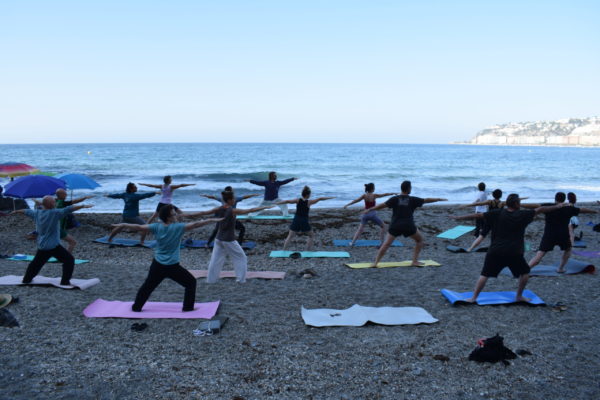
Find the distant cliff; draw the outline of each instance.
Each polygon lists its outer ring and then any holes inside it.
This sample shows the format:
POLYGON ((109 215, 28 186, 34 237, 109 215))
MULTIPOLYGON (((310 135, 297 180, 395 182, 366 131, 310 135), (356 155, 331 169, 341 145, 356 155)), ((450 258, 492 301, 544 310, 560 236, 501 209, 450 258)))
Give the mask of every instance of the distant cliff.
POLYGON ((559 146, 563 145, 570 146, 600 146, 600 117, 589 117, 591 118, 574 119, 563 119, 555 121, 548 121, 513 123, 491 126, 477 133, 476 137, 466 143, 475 144, 498 145, 544 145, 559 146))

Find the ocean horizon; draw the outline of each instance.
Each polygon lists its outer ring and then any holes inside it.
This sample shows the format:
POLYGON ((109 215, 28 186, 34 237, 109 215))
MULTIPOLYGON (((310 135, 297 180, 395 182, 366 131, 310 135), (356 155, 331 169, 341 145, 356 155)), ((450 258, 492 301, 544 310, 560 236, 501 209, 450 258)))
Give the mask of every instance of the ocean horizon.
MULTIPOLYGON (((486 183, 488 192, 500 187, 505 194, 518 193, 533 202, 551 202, 556 191, 575 192, 581 202, 600 200, 600 172, 590 167, 597 162, 600 148, 586 147, 505 146, 450 144, 282 143, 81 143, 61 144, 0 144, 0 151, 6 155, 1 162, 24 162, 48 173, 74 172, 88 175, 103 186, 93 191, 74 190, 75 197, 91 194, 99 195, 88 202, 96 205, 92 212, 121 212, 123 201, 105 198, 103 194, 123 192, 128 182, 160 184, 164 175, 172 175, 174 184, 195 182, 195 186, 174 191, 173 203, 184 210, 198 210, 216 206, 216 202, 199 196, 203 194, 218 195, 225 186, 232 185, 239 195, 265 192, 262 187, 247 183, 247 179, 266 180, 268 171, 277 171, 280 180, 296 176, 298 180, 283 186, 280 191, 280 199, 298 198, 304 185, 311 186, 313 197, 336 196, 336 199, 320 202, 317 207, 340 207, 362 194, 366 183, 375 182, 377 193, 397 193, 402 180, 412 180, 414 196, 447 198, 449 204, 473 202, 477 191, 476 186, 481 181, 486 183)), ((140 211, 147 212, 155 210, 158 197, 140 202, 140 211)), ((259 196, 239 204, 242 208, 255 206, 261 201, 259 196)), ((152 190, 139 185, 139 193, 152 190)), ((0 184, 5 185, 9 179, 0 178, 0 184)))

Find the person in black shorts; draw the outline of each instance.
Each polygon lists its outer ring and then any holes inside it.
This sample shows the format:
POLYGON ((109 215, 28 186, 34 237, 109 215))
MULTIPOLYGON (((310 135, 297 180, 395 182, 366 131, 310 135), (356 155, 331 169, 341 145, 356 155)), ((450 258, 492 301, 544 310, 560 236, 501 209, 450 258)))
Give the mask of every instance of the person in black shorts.
POLYGON ((519 194, 510 194, 506 200, 504 208, 489 211, 485 213, 478 213, 452 218, 458 220, 483 218, 491 228, 491 244, 486 256, 481 274, 476 283, 472 297, 466 301, 474 303, 490 277, 497 277, 501 270, 508 266, 514 276, 519 277, 518 288, 516 295, 516 301, 527 301, 531 300, 522 296, 523 292, 528 281, 530 268, 524 257, 524 236, 526 227, 531 223, 536 215, 540 213, 546 213, 557 210, 563 206, 562 204, 531 209, 521 209, 519 194))
POLYGON ((391 245, 397 236, 409 237, 415 241, 415 246, 411 265, 416 266, 424 265, 418 261, 418 257, 424 244, 423 237, 414 222, 413 214, 416 208, 422 207, 424 204, 448 200, 441 198, 422 198, 410 196, 412 187, 410 181, 403 181, 401 185, 401 194, 390 198, 384 203, 363 211, 363 214, 369 212, 376 211, 388 207, 393 209, 392 220, 385 241, 379 249, 372 267, 376 267, 391 245))
POLYGON ((287 249, 292 239, 299 233, 308 233, 307 250, 313 250, 314 234, 309 222, 309 214, 310 206, 320 201, 331 199, 335 197, 320 197, 315 199, 309 200, 311 194, 311 190, 307 185, 302 189, 301 198, 278 202, 277 204, 296 204, 296 211, 292 222, 290 226, 288 235, 284 242, 283 250, 287 249))
MULTIPOLYGON (((591 209, 574 207, 571 203, 557 210, 545 214, 545 224, 544 231, 537 254, 529 261, 529 267, 531 268, 537 265, 542 259, 548 251, 552 251, 554 247, 558 245, 563 252, 560 264, 557 272, 561 273, 565 272, 565 266, 570 258, 572 245, 569 229, 569 225, 571 218, 582 213, 596 213, 596 211, 591 209)), ((555 196, 555 204, 563 204, 567 198, 564 192, 557 192, 555 196)))

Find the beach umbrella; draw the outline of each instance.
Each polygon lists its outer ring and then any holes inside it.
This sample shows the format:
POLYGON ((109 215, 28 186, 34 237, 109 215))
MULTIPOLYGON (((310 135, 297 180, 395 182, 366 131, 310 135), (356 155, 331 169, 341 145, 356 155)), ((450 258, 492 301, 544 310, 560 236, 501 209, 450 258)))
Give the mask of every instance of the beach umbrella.
POLYGON ((14 177, 19 176, 28 175, 34 172, 39 171, 36 168, 27 164, 14 162, 7 162, 5 163, 0 163, 0 177, 14 177))
POLYGON ((43 175, 29 175, 16 179, 5 186, 4 195, 6 196, 20 198, 24 199, 29 198, 38 198, 47 195, 53 195, 58 188, 66 189, 66 185, 64 181, 51 177, 43 175))
POLYGON ((68 189, 72 190, 75 189, 93 189, 102 186, 86 175, 73 173, 66 173, 64 174, 56 175, 55 178, 59 179, 65 182, 68 189))

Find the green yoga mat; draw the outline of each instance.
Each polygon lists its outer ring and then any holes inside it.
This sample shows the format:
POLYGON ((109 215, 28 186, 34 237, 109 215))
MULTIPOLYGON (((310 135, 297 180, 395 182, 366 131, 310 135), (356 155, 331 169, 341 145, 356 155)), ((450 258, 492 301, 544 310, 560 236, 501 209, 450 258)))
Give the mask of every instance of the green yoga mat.
MULTIPOLYGON (((34 256, 30 255, 22 255, 18 254, 8 258, 7 259, 7 260, 16 261, 24 261, 31 262, 34 258, 34 256)), ((91 261, 87 260, 84 260, 76 259, 74 264, 81 264, 88 263, 91 261)), ((52 257, 48 260, 48 262, 53 263, 57 263, 59 262, 56 258, 52 257)))
POLYGON ((284 216, 282 215, 257 215, 253 216, 245 215, 240 215, 236 217, 237 219, 248 220, 289 220, 293 219, 293 215, 284 216))
POLYGON ((349 258, 350 254, 347 252, 342 252, 320 251, 304 251, 300 252, 288 251, 273 251, 270 253, 270 257, 283 258, 290 258, 291 253, 300 253, 301 258, 349 258))
POLYGON ((442 233, 436 236, 439 238, 451 239, 455 239, 463 235, 464 234, 474 230, 476 228, 473 226, 465 226, 459 225, 442 233))

